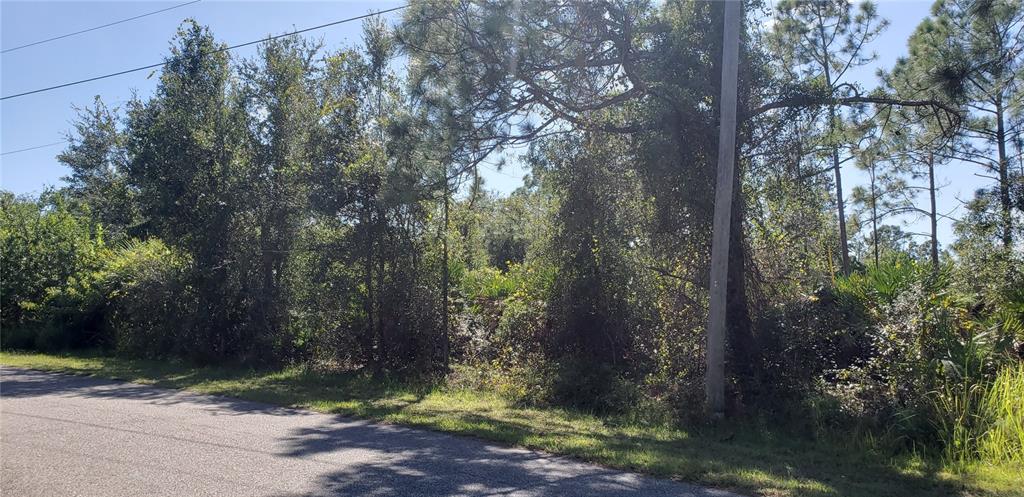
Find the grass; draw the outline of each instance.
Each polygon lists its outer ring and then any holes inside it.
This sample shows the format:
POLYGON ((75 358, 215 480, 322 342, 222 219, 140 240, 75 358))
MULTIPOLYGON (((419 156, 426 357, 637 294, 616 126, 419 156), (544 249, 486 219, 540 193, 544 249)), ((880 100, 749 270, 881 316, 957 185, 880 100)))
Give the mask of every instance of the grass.
POLYGON ((944 454, 945 460, 955 465, 969 464, 976 460, 996 461, 1024 467, 1024 363, 1001 369, 993 381, 958 380, 935 392, 933 404, 937 414, 938 426, 944 440, 953 440, 947 446, 944 454))
POLYGON ((1018 364, 1015 368, 1004 368, 985 392, 981 401, 983 414, 991 423, 991 427, 982 434, 978 442, 978 450, 984 459, 1006 461, 1024 466, 1024 365, 1018 364))
POLYGON ((888 456, 850 445, 823 443, 763 430, 718 428, 689 431, 662 425, 637 425, 566 410, 516 407, 496 394, 431 386, 413 386, 375 380, 370 376, 353 373, 324 374, 301 368, 267 371, 219 367, 197 367, 182 363, 121 359, 88 354, 58 355, 0 352, 0 365, 96 376, 225 396, 420 427, 566 455, 616 468, 628 469, 752 495, 779 496, 861 496, 1023 496, 1022 467, 1010 464, 958 466, 954 471, 936 462, 912 456, 888 456))

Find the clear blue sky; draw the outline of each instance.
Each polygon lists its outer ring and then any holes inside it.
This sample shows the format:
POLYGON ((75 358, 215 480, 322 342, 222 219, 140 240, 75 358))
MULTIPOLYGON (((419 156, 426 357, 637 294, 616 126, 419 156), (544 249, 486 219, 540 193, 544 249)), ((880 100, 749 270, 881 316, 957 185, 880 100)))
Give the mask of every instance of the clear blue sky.
MULTIPOLYGON (((221 41, 232 44, 398 6, 402 0, 305 2, 206 1, 93 32, 0 55, 0 93, 6 95, 162 61, 177 26, 187 16, 209 26, 221 41)), ((97 94, 108 103, 116 105, 130 98, 133 89, 145 96, 152 92, 156 80, 147 72, 140 72, 40 94, 0 102, 0 150, 5 152, 60 141, 74 119, 73 105, 88 105, 97 94)), ((103 2, 85 1, 63 2, 17 2, 0 1, 0 45, 6 48, 102 24, 185 2, 103 2)), ((67 172, 55 159, 61 145, 0 157, 0 187, 19 194, 39 192, 49 185, 56 185, 67 172)), ((878 67, 891 67, 896 58, 906 53, 906 39, 928 12, 930 1, 881 1, 878 12, 892 23, 873 48, 879 54, 878 67)), ((985 182, 974 175, 976 168, 950 164, 941 171, 942 182, 951 184, 941 193, 940 210, 951 211, 985 182)), ((322 38, 327 48, 358 44, 362 24, 355 22, 320 30, 309 35, 322 38)), ((484 170, 488 186, 506 193, 520 185, 523 171, 512 163, 501 172, 484 170)), ((864 183, 865 175, 851 167, 844 168, 844 185, 848 195, 853 186, 864 183)), ((874 67, 860 70, 852 76, 870 88, 875 85, 874 67)), ((940 224, 940 238, 944 243, 953 240, 948 221, 940 224)), ((251 47, 232 52, 237 58, 251 55, 255 50, 251 47)), ((918 221, 906 229, 925 232, 926 224, 918 221)))

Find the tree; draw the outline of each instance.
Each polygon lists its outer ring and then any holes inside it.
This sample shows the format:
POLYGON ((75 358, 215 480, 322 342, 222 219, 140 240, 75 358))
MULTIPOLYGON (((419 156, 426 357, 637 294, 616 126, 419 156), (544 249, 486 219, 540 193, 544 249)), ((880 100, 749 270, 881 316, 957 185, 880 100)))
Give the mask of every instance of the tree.
POLYGON ((865 213, 870 226, 870 240, 874 265, 879 266, 880 251, 879 244, 880 229, 879 224, 888 218, 902 213, 907 209, 913 209, 913 204, 908 195, 908 188, 906 183, 889 165, 886 160, 874 154, 869 153, 861 156, 856 165, 868 173, 868 187, 857 186, 852 190, 851 199, 857 210, 855 214, 855 225, 861 224, 861 219, 865 213))
MULTIPOLYGON (((454 105, 453 122, 469 124, 459 129, 458 142, 466 148, 461 162, 471 169, 493 151, 546 136, 575 132, 599 132, 636 136, 637 170, 648 194, 655 199, 658 254, 674 261, 666 266, 686 268, 686 279, 707 282, 706 267, 710 249, 711 197, 716 120, 711 110, 719 99, 722 4, 679 1, 659 9, 637 2, 568 3, 536 1, 512 5, 465 1, 418 3, 408 10, 399 36, 404 48, 414 57, 410 78, 418 93, 433 97, 432 88, 444 88, 454 105)), ((746 369, 756 348, 752 346, 746 297, 745 250, 741 188, 735 188, 730 250, 729 327, 735 368, 746 369)), ((748 109, 750 74, 744 74, 740 97, 748 109)))
MULTIPOLYGON (((923 216, 929 219, 929 257, 933 270, 938 271, 939 265, 938 220, 946 216, 938 211, 937 202, 938 193, 942 186, 937 183, 936 168, 948 162, 952 150, 957 148, 959 140, 950 136, 941 129, 933 112, 928 109, 885 109, 886 126, 874 143, 876 157, 883 158, 890 168, 884 179, 885 208, 882 217, 904 215, 923 216), (928 207, 918 207, 916 197, 919 192, 926 192, 928 199, 928 207), (924 184, 908 182, 906 178, 915 181, 924 181, 924 184)), ((884 75, 889 90, 898 94, 908 92, 908 79, 913 78, 914 69, 907 60, 901 60, 890 74, 884 75)))
POLYGON ((192 337, 187 353, 204 360, 242 355, 256 344, 252 337, 242 337, 245 318, 243 289, 248 283, 241 278, 240 257, 233 249, 252 246, 239 217, 246 208, 248 159, 244 150, 246 122, 232 78, 228 56, 207 29, 187 20, 179 30, 163 71, 154 97, 146 102, 135 100, 129 104, 127 145, 129 158, 126 169, 132 187, 138 189, 141 213, 149 231, 183 249, 193 260, 192 278, 195 295, 181 298, 195 298, 199 304, 196 316, 186 316, 183 326, 192 337))
POLYGON ((368 24, 365 28, 367 35, 367 53, 347 49, 328 56, 319 86, 319 116, 312 136, 313 165, 310 183, 312 207, 320 226, 340 234, 340 252, 322 259, 326 263, 351 265, 359 282, 355 294, 361 311, 349 324, 354 330, 339 329, 334 332, 353 331, 361 350, 356 360, 378 372, 392 371, 421 372, 431 370, 444 361, 443 295, 444 241, 436 235, 444 228, 440 200, 441 182, 430 141, 424 138, 430 128, 420 118, 419 109, 407 99, 388 63, 393 54, 383 24, 368 24))
POLYGON ((129 184, 126 175, 126 166, 128 159, 125 148, 125 137, 120 127, 117 109, 109 109, 97 95, 92 107, 77 108, 78 120, 74 123, 75 133, 68 136, 69 147, 56 157, 59 162, 71 169, 71 175, 63 178, 68 184, 65 191, 67 197, 79 210, 88 211, 92 218, 100 222, 111 235, 117 237, 132 232, 138 222, 138 214, 136 192, 129 184))
POLYGON ((965 114, 959 146, 941 152, 936 156, 977 165, 995 181, 994 192, 998 200, 999 222, 998 237, 1004 249, 1012 249, 1015 227, 1013 186, 1018 180, 1011 166, 1015 159, 1011 149, 1013 141, 1024 129, 1024 123, 1019 118, 1021 96, 1020 75, 1024 63, 1021 54, 1024 49, 1024 8, 1019 0, 943 0, 935 4, 933 15, 919 26, 910 42, 910 64, 921 67, 909 88, 922 95, 945 99, 959 106, 965 114))
POLYGON ((602 403, 617 380, 622 377, 639 378, 651 370, 653 361, 647 355, 651 349, 657 304, 653 297, 653 273, 644 270, 644 263, 649 260, 650 200, 644 193, 628 149, 628 137, 585 132, 582 137, 558 137, 545 141, 544 181, 558 199, 553 212, 553 232, 547 247, 547 256, 559 271, 550 294, 549 317, 554 326, 547 353, 559 367, 558 398, 570 404, 601 409, 613 407, 602 403))
POLYGON ((309 141, 317 110, 314 92, 314 57, 319 47, 298 38, 284 38, 270 41, 260 47, 258 59, 244 63, 241 68, 240 100, 247 118, 248 156, 245 182, 253 194, 248 203, 256 224, 261 277, 253 305, 254 323, 268 337, 280 337, 287 316, 283 283, 292 249, 307 212, 311 167, 309 141))
MULTIPOLYGON (((828 99, 847 97, 863 93, 855 82, 848 81, 847 75, 851 69, 868 64, 875 59, 875 54, 867 52, 867 47, 887 27, 887 21, 879 18, 873 4, 864 1, 855 9, 847 0, 787 0, 776 5, 777 17, 772 44, 773 53, 779 56, 778 63, 786 85, 810 87, 828 99)), ((820 139, 823 155, 827 155, 829 165, 820 172, 833 171, 843 275, 849 274, 850 268, 846 214, 841 171, 842 165, 853 158, 849 151, 844 151, 850 141, 838 104, 830 102, 826 104, 827 113, 820 117, 824 122, 820 124, 820 139)))

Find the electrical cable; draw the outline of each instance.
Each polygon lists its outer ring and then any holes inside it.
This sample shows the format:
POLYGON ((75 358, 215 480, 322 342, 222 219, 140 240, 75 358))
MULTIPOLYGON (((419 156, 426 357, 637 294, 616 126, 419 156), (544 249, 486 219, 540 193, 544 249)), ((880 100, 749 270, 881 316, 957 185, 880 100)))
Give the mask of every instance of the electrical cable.
POLYGON ((26 48, 58 40, 112 26, 175 9, 200 2, 202 0, 193 0, 191 1, 154 11, 142 14, 86 29, 49 38, 6 49, 0 50, 0 53, 7 53, 26 48))
MULTIPOLYGON (((397 7, 358 16, 298 30, 283 34, 273 36, 225 47, 202 54, 203 55, 210 55, 269 41, 284 37, 291 36, 340 24, 363 19, 404 9, 407 5, 397 7)), ((170 63, 173 59, 162 62, 134 68, 71 82, 0 97, 0 101, 21 97, 85 83, 149 69, 161 67, 170 63)))

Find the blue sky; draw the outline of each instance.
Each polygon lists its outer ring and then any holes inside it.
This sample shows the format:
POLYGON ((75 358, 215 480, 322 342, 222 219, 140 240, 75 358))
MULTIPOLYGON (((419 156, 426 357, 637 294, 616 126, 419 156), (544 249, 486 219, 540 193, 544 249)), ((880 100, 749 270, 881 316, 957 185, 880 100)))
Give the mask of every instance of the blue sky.
MULTIPOLYGON (((178 24, 188 16, 210 27, 220 41, 233 44, 398 6, 402 0, 298 2, 205 1, 89 33, 0 55, 0 93, 6 95, 162 61, 178 24)), ((131 97, 133 90, 144 96, 152 92, 157 80, 146 71, 0 102, 0 150, 5 152, 61 141, 74 119, 73 105, 88 105, 97 94, 109 104, 118 105, 131 97)), ((0 1, 0 46, 10 47, 122 19, 185 2, 102 2, 86 1, 54 2, 44 1, 26 2, 0 1)), ((892 66, 896 58, 906 53, 906 39, 928 12, 930 1, 885 1, 878 3, 880 15, 890 20, 890 27, 872 47, 880 56, 876 65, 857 71, 851 76, 868 87, 876 85, 875 68, 892 66)), ((0 157, 0 188, 20 194, 41 192, 46 186, 58 184, 67 171, 54 159, 62 146, 54 146, 0 157)), ((942 184, 949 184, 940 195, 940 211, 953 211, 986 181, 973 175, 978 169, 954 164, 941 169, 942 184)), ((327 48, 358 44, 362 24, 353 22, 310 33, 322 38, 327 48)), ((483 171, 489 187, 507 193, 521 184, 522 171, 512 163, 500 172, 489 170, 483 171)), ((847 196, 854 186, 865 183, 866 175, 849 166, 843 170, 847 196)), ((945 244, 953 239, 949 222, 941 222, 940 238, 945 244)), ((926 223, 919 220, 904 229, 926 232, 926 223)), ((253 46, 232 52, 236 58, 254 54, 253 46)), ((397 19, 397 12, 386 17, 397 19)))

